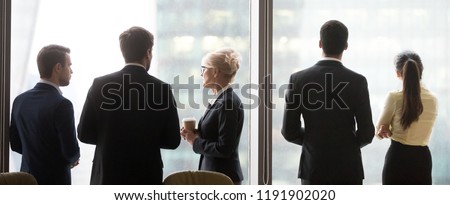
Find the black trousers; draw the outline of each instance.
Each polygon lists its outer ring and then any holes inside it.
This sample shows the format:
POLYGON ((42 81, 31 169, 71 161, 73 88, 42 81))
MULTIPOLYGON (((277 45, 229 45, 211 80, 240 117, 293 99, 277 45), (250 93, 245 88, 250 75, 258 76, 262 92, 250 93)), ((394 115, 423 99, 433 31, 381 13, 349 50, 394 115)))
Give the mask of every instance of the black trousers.
POLYGON ((301 179, 302 186, 303 185, 361 185, 363 184, 363 180, 361 179, 350 179, 332 180, 311 180, 301 179))
POLYGON ((415 146, 405 145, 395 141, 391 139, 391 144, 386 154, 384 166, 382 176, 382 181, 383 185, 432 185, 432 159, 430 151, 428 146, 415 146))

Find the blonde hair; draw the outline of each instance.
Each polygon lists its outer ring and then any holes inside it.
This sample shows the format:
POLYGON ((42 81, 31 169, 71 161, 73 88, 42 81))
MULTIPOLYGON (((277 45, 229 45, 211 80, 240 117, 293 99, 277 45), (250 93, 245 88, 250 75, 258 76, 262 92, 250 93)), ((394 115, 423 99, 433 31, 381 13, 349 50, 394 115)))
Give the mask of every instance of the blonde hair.
POLYGON ((222 74, 223 72, 224 76, 229 78, 230 82, 233 81, 238 69, 239 69, 240 65, 240 54, 236 51, 230 48, 223 48, 212 52, 211 52, 205 55, 203 59, 205 63, 212 67, 218 69, 222 74))

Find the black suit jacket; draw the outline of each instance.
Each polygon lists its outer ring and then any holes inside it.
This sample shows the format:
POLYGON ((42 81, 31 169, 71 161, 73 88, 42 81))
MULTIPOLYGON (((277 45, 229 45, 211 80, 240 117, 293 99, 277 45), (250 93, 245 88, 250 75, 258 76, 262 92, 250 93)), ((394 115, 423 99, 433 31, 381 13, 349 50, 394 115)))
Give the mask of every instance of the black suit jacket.
POLYGON ((244 117, 243 106, 238 96, 233 92, 232 88, 228 88, 218 96, 217 100, 207 109, 198 124, 199 137, 194 141, 193 148, 195 153, 201 154, 199 165, 199 170, 207 170, 220 172, 230 177, 235 182, 239 182, 243 180, 243 177, 240 163, 238 150, 240 138, 242 130, 244 117))
POLYGON ((95 79, 88 93, 78 127, 78 137, 80 141, 90 144, 96 145, 91 177, 91 184, 162 184, 163 166, 160 149, 176 149, 180 142, 179 123, 175 100, 169 85, 150 75, 141 67, 133 65, 127 65, 120 71, 95 79))
POLYGON ((370 143, 374 137, 374 133, 368 89, 365 77, 344 67, 341 62, 330 60, 324 60, 309 68, 292 74, 290 78, 290 88, 286 95, 286 104, 283 122, 282 133, 287 141, 303 146, 298 177, 303 179, 333 184, 342 184, 363 179, 364 175, 360 148, 370 143), (304 126, 302 126, 301 116, 304 120, 304 126))
POLYGON ((75 163, 80 157, 80 153, 75 131, 74 116, 74 112, 72 103, 60 94, 57 89, 50 85, 43 83, 37 83, 34 88, 20 95, 14 100, 11 118, 10 133, 10 140, 12 150, 22 154, 21 171, 31 173, 36 179, 38 184, 47 185, 67 185, 71 184, 71 165, 75 163))

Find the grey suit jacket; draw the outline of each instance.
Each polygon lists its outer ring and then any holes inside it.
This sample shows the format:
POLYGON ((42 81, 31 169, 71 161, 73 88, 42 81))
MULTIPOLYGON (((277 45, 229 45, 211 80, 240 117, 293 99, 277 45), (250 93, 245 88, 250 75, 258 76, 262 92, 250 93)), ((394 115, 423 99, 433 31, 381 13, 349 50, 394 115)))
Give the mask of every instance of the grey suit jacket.
POLYGON ((230 177, 235 182, 239 182, 243 180, 243 176, 240 163, 238 149, 243 125, 244 115, 243 106, 238 96, 234 93, 232 88, 229 88, 220 94, 214 104, 209 107, 198 123, 199 138, 194 141, 193 148, 195 153, 201 154, 199 165, 199 169, 220 172, 230 177))

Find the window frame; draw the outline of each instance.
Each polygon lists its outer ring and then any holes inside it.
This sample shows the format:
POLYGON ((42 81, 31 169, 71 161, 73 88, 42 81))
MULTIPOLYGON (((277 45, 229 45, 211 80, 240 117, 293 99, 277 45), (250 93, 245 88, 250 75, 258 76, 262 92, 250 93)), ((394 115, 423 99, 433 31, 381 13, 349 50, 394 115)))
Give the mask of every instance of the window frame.
POLYGON ((11 23, 11 0, 0 0, 0 49, 1 53, 0 58, 0 122, 0 172, 9 172, 9 126, 10 104, 10 63, 11 23))
POLYGON ((258 96, 260 104, 257 109, 252 109, 250 112, 250 170, 250 184, 267 185, 272 184, 272 155, 271 151, 272 147, 272 112, 271 103, 272 93, 270 87, 272 83, 271 75, 272 71, 272 22, 273 0, 259 0, 258 2, 254 1, 251 2, 251 49, 251 83, 256 83, 258 86, 258 90, 252 90, 252 95, 258 96), (256 31, 258 35, 252 35, 256 31))
MULTIPOLYGON (((270 87, 272 83, 271 75, 272 71, 272 20, 273 0, 249 0, 251 16, 250 15, 251 60, 250 64, 251 74, 251 83, 259 86, 256 90, 252 89, 251 94, 258 97, 260 104, 257 109, 250 110, 249 147, 249 184, 271 184, 272 163, 272 156, 271 152, 272 144, 272 111, 270 105, 272 95, 270 87)), ((10 85, 11 29, 11 0, 0 0, 0 5, 1 17, 0 26, 1 30, 0 35, 1 58, 0 69, 1 90, 0 101, 0 115, 1 119, 0 130, 0 172, 5 172, 9 171, 9 133, 10 111, 10 85)))

